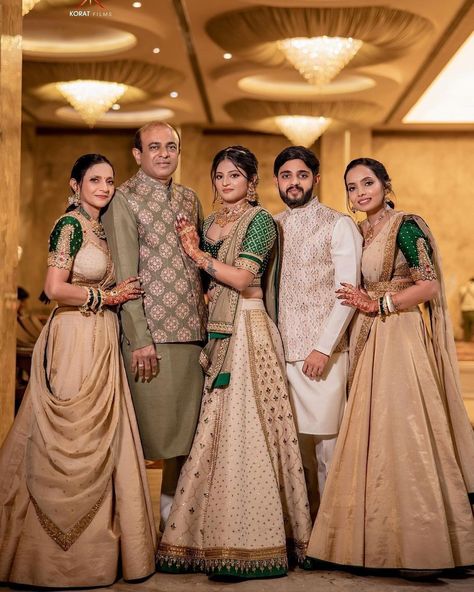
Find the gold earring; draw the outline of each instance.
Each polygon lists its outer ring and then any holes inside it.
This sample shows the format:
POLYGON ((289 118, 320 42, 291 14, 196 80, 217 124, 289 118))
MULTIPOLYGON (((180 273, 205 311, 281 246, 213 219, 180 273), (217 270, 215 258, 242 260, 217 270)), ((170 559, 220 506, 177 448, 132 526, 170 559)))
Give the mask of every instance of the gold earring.
POLYGON ((250 202, 254 202, 258 200, 258 198, 255 186, 253 183, 249 183, 247 191, 246 199, 250 202))
POLYGON ((80 204, 80 194, 79 190, 76 190, 73 195, 68 196, 68 202, 70 206, 73 206, 78 207, 80 204))

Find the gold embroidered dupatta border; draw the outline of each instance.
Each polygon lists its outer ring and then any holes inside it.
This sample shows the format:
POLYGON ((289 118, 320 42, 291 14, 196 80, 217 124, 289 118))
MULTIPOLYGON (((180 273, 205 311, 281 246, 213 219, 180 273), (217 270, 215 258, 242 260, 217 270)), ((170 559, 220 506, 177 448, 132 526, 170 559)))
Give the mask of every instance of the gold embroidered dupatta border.
MULTIPOLYGON (((230 372, 229 354, 230 339, 232 335, 240 296, 240 292, 221 283, 217 283, 213 298, 209 305, 208 333, 219 333, 229 335, 221 339, 211 338, 201 353, 200 362, 207 376, 206 385, 207 390, 212 389, 215 381, 219 374, 230 372)), ((244 213, 224 240, 219 250, 217 260, 232 266, 241 249, 242 244, 250 224, 254 218, 264 208, 256 206, 244 213)))

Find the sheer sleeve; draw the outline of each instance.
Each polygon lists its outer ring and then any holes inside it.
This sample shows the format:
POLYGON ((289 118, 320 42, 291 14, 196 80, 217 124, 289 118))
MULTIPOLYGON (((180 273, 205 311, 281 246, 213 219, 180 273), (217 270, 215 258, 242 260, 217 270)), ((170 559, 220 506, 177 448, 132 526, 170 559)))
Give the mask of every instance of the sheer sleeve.
POLYGON ((405 258, 410 269, 410 275, 414 281, 423 280, 433 280, 437 279, 436 272, 432 259, 432 249, 429 241, 415 220, 409 219, 403 222, 400 227, 397 238, 397 243, 405 258))
POLYGON ((83 236, 81 225, 79 221, 73 216, 66 215, 60 218, 56 223, 50 235, 49 242, 48 267, 55 267, 60 269, 71 270, 72 268, 74 257, 82 246, 83 236))
POLYGON ((277 235, 276 224, 271 215, 267 211, 263 210, 256 214, 248 228, 239 253, 234 265, 238 268, 247 270, 255 275, 259 275, 262 270, 264 262, 274 243, 277 235))

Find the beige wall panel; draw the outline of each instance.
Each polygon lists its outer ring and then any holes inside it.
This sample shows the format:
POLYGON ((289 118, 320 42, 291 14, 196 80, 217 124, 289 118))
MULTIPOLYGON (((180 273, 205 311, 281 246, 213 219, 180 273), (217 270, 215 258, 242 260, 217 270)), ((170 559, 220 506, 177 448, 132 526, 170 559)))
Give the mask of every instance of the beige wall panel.
POLYGON ((451 318, 453 319, 456 337, 461 337, 459 302, 458 290, 461 284, 474 275, 474 195, 472 175, 472 154, 474 154, 474 134, 470 133, 410 133, 380 133, 373 136, 373 150, 376 158, 385 164, 391 177, 396 194, 394 200, 398 209, 419 214, 426 220, 434 234, 441 252, 451 318))
POLYGON ((0 445, 6 435, 13 419, 14 407, 16 335, 16 289, 18 262, 18 231, 20 184, 20 136, 21 114, 21 42, 22 24, 20 0, 1 0, 0 5, 0 168, 2 176, 0 186, 0 312, 0 445))

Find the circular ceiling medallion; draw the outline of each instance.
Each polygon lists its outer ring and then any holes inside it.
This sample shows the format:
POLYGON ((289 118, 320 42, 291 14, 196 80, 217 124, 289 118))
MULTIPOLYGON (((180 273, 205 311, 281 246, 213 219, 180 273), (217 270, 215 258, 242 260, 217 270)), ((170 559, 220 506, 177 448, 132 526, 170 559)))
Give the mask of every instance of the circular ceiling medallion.
MULTIPOLYGON (((147 108, 140 110, 128 110, 122 109, 119 111, 110 111, 101 116, 97 121, 95 126, 108 127, 137 127, 148 122, 159 120, 159 121, 172 119, 175 114, 171 109, 163 108, 147 108)), ((76 123, 82 126, 84 122, 80 116, 73 108, 64 106, 55 110, 55 115, 62 120, 76 123)))
POLYGON ((239 79, 237 83, 239 89, 250 94, 274 98, 285 99, 289 100, 294 99, 307 99, 316 98, 322 95, 326 95, 343 94, 363 91, 374 87, 376 83, 371 77, 355 74, 342 74, 330 83, 321 87, 315 87, 302 80, 300 75, 296 72, 290 71, 276 71, 254 75, 246 76, 239 79))
POLYGON ((30 21, 25 18, 23 30, 23 53, 25 57, 37 58, 60 57, 68 58, 84 56, 85 57, 110 55, 130 49, 137 44, 137 38, 131 33, 115 28, 93 23, 88 23, 87 27, 78 27, 73 18, 70 22, 61 21, 60 27, 56 21, 43 18, 36 18, 30 21))

